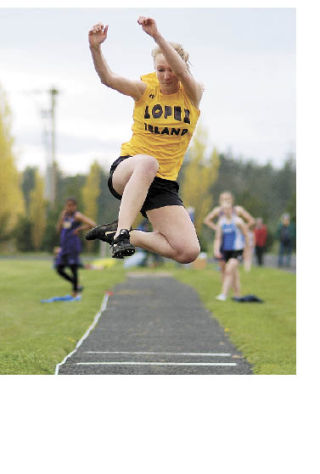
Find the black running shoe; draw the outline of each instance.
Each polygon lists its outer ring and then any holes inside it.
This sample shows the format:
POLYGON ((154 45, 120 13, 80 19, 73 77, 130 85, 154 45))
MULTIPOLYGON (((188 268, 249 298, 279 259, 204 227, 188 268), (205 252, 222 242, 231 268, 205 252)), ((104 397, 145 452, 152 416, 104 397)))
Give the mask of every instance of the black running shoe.
POLYGON ((126 229, 122 229, 117 237, 113 240, 112 249, 112 258, 123 258, 126 256, 130 256, 134 254, 135 252, 135 248, 130 242, 130 235, 128 230, 126 229))
POLYGON ((113 243, 113 239, 118 226, 118 222, 117 220, 109 224, 105 224, 103 225, 97 226, 90 230, 85 236, 86 240, 93 240, 98 239, 108 243, 111 245, 113 243))

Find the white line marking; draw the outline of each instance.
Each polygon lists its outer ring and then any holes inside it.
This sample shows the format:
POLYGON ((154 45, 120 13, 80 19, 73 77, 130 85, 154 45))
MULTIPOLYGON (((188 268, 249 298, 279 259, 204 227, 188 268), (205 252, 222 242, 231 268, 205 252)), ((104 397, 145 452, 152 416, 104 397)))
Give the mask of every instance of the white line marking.
POLYGON ((236 366, 238 363, 201 363, 186 363, 164 362, 135 362, 127 361, 125 362, 80 362, 75 365, 105 365, 118 366, 122 365, 128 366, 132 365, 139 366, 146 366, 150 365, 157 366, 236 366))
POLYGON ((141 355, 160 355, 167 356, 165 355, 182 356, 199 356, 212 357, 231 357, 231 353, 193 353, 183 352, 179 353, 173 352, 136 352, 116 351, 85 351, 85 353, 90 354, 120 354, 141 355))
POLYGON ((109 296, 108 292, 104 297, 99 311, 96 315, 92 323, 86 332, 78 342, 75 348, 72 352, 67 355, 61 363, 57 364, 54 375, 58 375, 60 366, 62 366, 66 361, 69 358, 74 354, 96 325, 101 316, 102 313, 106 308, 109 296))

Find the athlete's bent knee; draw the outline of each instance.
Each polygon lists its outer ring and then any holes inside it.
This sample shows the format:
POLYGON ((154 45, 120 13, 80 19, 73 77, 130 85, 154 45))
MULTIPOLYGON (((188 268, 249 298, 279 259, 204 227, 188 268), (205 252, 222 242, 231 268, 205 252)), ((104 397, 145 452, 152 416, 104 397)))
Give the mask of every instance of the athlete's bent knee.
POLYGON ((175 260, 180 263, 186 264, 191 263, 199 256, 200 251, 200 247, 199 245, 195 245, 195 246, 189 248, 178 254, 175 260))
POLYGON ((157 160, 151 156, 145 155, 139 157, 139 166, 137 166, 137 169, 141 169, 143 171, 144 175, 148 175, 152 178, 155 178, 154 177, 158 171, 159 167, 159 164, 157 160))

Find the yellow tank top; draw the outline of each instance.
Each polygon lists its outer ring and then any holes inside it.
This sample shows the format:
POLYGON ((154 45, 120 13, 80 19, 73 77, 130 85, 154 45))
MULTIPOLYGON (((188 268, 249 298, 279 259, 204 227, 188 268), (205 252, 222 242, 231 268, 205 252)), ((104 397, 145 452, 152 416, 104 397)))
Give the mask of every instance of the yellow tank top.
POLYGON ((160 86, 155 72, 142 76, 141 79, 148 85, 142 97, 135 104, 133 114, 132 136, 130 141, 122 144, 121 151, 121 155, 127 155, 146 154, 155 157, 159 163, 158 177, 170 180, 176 180, 183 161, 184 156, 194 131, 200 112, 191 102, 187 96, 181 83, 177 93, 167 95, 160 92, 160 86))

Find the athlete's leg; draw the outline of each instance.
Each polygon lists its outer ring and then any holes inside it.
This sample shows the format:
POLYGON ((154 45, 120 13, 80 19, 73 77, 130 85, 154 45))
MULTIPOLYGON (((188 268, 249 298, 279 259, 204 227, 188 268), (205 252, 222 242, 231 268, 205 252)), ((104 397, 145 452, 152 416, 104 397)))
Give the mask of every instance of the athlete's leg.
POLYGON ((226 262, 223 260, 219 260, 219 264, 221 275, 221 281, 223 282, 224 277, 225 269, 226 262))
POLYGON ((252 248, 253 247, 249 246, 245 249, 243 257, 244 263, 244 268, 246 272, 249 272, 251 270, 252 262, 252 248))
POLYGON ((238 267, 236 267, 234 271, 233 282, 232 289, 233 287, 234 295, 235 297, 239 298, 241 295, 240 276, 238 267))
POLYGON ((226 296, 227 296, 230 289, 231 288, 238 265, 238 260, 234 258, 231 258, 226 264, 225 271, 225 275, 222 287, 222 294, 226 296))
POLYGON ((130 241, 136 246, 172 259, 181 263, 189 263, 196 259, 200 251, 200 247, 194 226, 186 209, 182 206, 165 206, 160 208, 147 211, 147 215, 153 227, 153 232, 130 231, 130 241))
POLYGON ((70 265, 70 267, 73 277, 73 292, 75 296, 77 294, 78 286, 78 266, 76 265, 70 265))
POLYGON ((57 273, 62 277, 68 281, 72 283, 72 286, 74 283, 74 279, 68 274, 64 271, 65 267, 65 265, 58 265, 56 268, 57 273))
POLYGON ((112 179, 112 186, 117 193, 122 196, 119 212, 118 221, 118 226, 115 237, 117 237, 121 229, 130 229, 146 198, 150 186, 155 177, 159 167, 157 160, 151 156, 147 155, 136 155, 123 161, 119 164, 114 172, 112 179))
MULTIPOLYGON (((218 260, 218 264, 220 272, 221 283, 222 283, 224 278, 225 264, 226 263, 225 260, 221 258, 221 259, 218 260)), ((214 254, 214 241, 213 243, 213 256, 214 254)))

